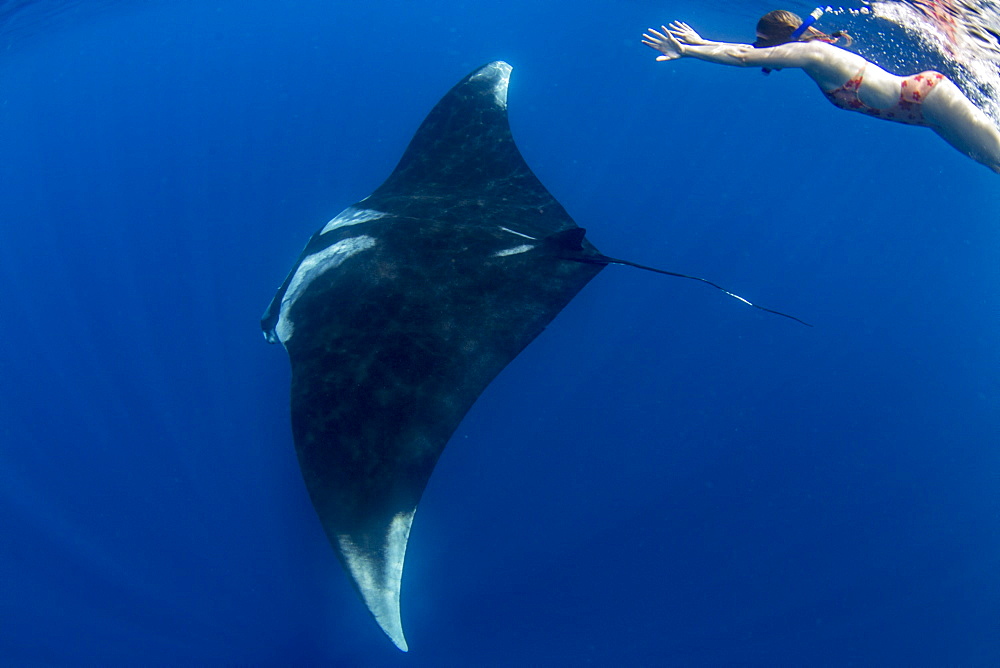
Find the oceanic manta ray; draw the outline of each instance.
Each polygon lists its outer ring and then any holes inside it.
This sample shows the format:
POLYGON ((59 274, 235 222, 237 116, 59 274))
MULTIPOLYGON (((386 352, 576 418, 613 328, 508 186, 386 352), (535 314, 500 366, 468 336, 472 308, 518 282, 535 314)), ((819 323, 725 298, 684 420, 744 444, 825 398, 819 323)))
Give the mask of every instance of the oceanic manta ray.
POLYGON ((701 281, 705 279, 645 267, 601 254, 532 172, 515 146, 507 118, 506 100, 511 66, 495 61, 480 68, 457 84, 428 114, 393 173, 373 194, 343 211, 313 235, 261 319, 267 341, 284 345, 292 363, 291 416, 295 447, 306 487, 323 527, 341 563, 375 619, 400 650, 408 650, 400 620, 399 597, 404 556, 415 510, 439 456, 463 417, 490 381, 528 345, 590 280, 609 264, 624 264, 701 281))

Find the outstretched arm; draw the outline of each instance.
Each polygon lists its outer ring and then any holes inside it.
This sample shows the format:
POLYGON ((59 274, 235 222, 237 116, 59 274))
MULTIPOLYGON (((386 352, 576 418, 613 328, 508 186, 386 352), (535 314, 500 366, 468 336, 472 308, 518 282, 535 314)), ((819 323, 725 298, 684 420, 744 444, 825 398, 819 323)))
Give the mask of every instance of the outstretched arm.
POLYGON ((685 57, 693 57, 711 62, 740 66, 746 65, 743 56, 745 51, 754 49, 749 45, 707 41, 686 23, 675 21, 668 26, 661 26, 660 31, 650 28, 643 36, 643 43, 663 54, 657 57, 657 61, 667 61, 685 57))
POLYGON ((808 67, 815 59, 815 45, 811 42, 786 44, 774 47, 759 49, 747 44, 741 44, 709 41, 704 39, 686 23, 674 20, 669 27, 662 25, 660 31, 649 29, 643 36, 643 43, 662 53, 657 57, 657 61, 667 61, 685 57, 692 57, 709 62, 737 66, 762 66, 774 68, 793 67, 808 67))

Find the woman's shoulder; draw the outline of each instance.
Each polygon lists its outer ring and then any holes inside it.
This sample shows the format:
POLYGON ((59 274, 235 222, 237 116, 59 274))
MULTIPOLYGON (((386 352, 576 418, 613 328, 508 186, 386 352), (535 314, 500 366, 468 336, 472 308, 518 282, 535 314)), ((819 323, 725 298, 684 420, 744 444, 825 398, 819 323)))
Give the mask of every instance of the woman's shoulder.
POLYGON ((807 68, 811 67, 823 69, 833 68, 838 70, 855 71, 864 66, 867 60, 858 54, 836 45, 818 40, 812 40, 805 42, 798 42, 782 46, 794 47, 794 53, 802 62, 800 66, 807 68))
POLYGON ((837 60, 843 57, 839 54, 853 55, 833 45, 813 40, 802 42, 791 42, 771 47, 754 49, 748 60, 752 64, 770 65, 774 67, 798 67, 802 68, 837 60))
POLYGON ((847 50, 847 48, 834 44, 819 40, 812 40, 801 44, 808 46, 821 57, 825 58, 856 61, 862 61, 866 59, 852 51, 847 50))

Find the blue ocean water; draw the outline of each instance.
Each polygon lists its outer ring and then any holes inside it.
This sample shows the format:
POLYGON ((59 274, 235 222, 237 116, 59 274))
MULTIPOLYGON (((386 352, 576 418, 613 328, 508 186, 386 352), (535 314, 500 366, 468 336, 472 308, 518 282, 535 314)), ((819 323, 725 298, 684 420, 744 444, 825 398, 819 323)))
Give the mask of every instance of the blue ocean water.
POLYGON ((749 41, 762 3, 444 2, 388 3, 123 1, 100 3, 24 3, 0 60, 0 271, 4 336, 0 368, 0 661, 6 665, 762 665, 995 665, 1000 659, 1000 299, 1000 179, 927 132, 839 112, 799 72, 761 73, 694 62, 657 63, 637 38, 649 26, 682 17, 711 38, 749 41), (508 102, 515 139, 537 175, 606 254, 709 278, 752 300, 811 321, 813 329, 757 311, 701 285, 619 267, 607 268, 484 393, 447 447, 416 515, 403 579, 402 614, 411 652, 398 653, 371 619, 336 562, 303 488, 288 427, 288 358, 261 338, 258 318, 311 232, 385 179, 428 110, 461 76, 495 58, 514 65, 508 102))

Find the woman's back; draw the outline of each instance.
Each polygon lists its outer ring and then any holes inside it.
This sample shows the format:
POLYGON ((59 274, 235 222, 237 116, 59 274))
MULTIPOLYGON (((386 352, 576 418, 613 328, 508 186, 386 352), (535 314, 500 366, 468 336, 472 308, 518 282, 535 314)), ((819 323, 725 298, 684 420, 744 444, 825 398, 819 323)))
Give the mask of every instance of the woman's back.
POLYGON ((794 42, 764 49, 754 49, 746 55, 748 65, 760 64, 770 68, 799 67, 814 80, 825 93, 839 88, 862 72, 864 97, 871 98, 872 106, 890 106, 898 99, 900 78, 869 62, 859 55, 834 45, 819 41, 794 42))

